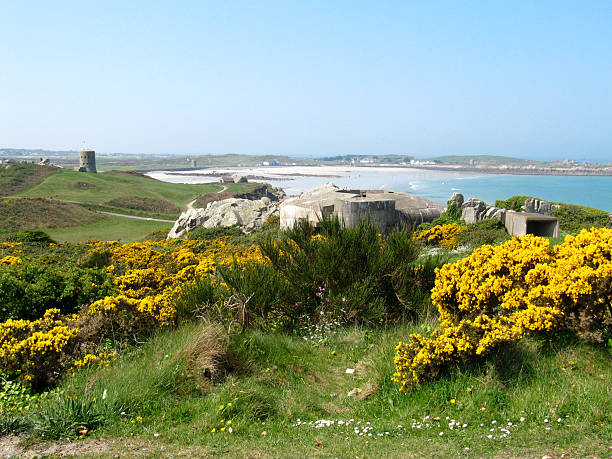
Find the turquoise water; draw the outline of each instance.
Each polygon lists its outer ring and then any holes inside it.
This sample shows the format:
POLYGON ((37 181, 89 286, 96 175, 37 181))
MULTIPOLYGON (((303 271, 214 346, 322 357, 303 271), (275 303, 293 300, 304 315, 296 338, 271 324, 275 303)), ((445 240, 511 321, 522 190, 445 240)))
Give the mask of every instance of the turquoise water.
POLYGON ((424 180, 407 184, 399 182, 395 184, 397 190, 412 192, 423 196, 435 201, 444 202, 456 191, 464 194, 465 198, 472 197, 477 197, 493 205, 496 199, 505 199, 514 195, 532 196, 551 201, 578 204, 601 209, 612 212, 612 177, 554 176, 525 176, 503 175, 487 175, 485 176, 459 177, 452 177, 433 180, 424 180))
MULTIPOLYGON (((444 204, 454 192, 462 193, 466 199, 475 197, 493 205, 497 199, 505 199, 514 195, 531 196, 555 202, 564 202, 588 206, 612 212, 612 177, 592 176, 549 176, 527 175, 489 175, 464 172, 434 171, 406 168, 361 167, 271 167, 262 168, 216 169, 228 174, 234 173, 266 176, 265 180, 274 186, 282 188, 291 196, 311 189, 325 182, 332 182, 342 187, 356 189, 383 189, 410 192, 444 204), (335 177, 323 177, 312 174, 327 174, 335 177), (307 175, 290 175, 297 173, 307 175)), ((158 179, 173 182, 196 183, 206 181, 216 181, 216 179, 185 175, 181 176, 167 175, 160 171, 151 175, 158 179)))

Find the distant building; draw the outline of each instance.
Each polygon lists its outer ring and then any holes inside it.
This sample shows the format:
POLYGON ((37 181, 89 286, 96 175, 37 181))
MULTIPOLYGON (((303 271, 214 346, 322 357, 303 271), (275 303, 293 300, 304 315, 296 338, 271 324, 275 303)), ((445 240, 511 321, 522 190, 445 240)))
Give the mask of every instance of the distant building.
POLYGON ((360 160, 360 163, 367 164, 376 163, 376 158, 364 158, 360 160))
POLYGON ((192 161, 191 159, 191 166, 194 168, 198 167, 197 166, 197 162, 194 158, 192 161))
POLYGON ((246 177, 242 176, 235 174, 237 175, 229 176, 223 176, 219 178, 219 183, 247 183, 248 181, 246 177))
POLYGON ((81 150, 79 153, 79 166, 74 168, 76 171, 83 172, 90 172, 97 173, 95 157, 95 150, 81 150))
POLYGON ((435 165, 436 163, 435 161, 427 160, 416 160, 412 159, 414 160, 410 160, 410 164, 413 165, 417 166, 430 165, 435 165))

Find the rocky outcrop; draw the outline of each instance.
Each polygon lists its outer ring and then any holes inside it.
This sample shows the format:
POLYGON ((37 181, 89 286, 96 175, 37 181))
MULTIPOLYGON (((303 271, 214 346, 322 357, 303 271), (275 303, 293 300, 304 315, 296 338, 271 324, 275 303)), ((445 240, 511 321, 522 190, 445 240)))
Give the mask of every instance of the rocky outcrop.
POLYGON ((234 198, 211 202, 204 208, 192 208, 182 213, 175 223, 168 235, 168 239, 176 238, 199 227, 210 228, 240 226, 244 232, 248 233, 262 226, 268 217, 278 213, 278 208, 269 198, 265 197, 257 200, 238 199, 234 198))
MULTIPOLYGON (((479 199, 471 198, 461 204, 461 217, 467 224, 471 224, 487 218, 495 218, 505 222, 506 210, 491 206, 479 199)), ((455 202, 462 201, 464 197, 456 192, 451 199, 455 202), (455 198, 457 194, 459 197, 455 198)))
POLYGON ((525 199, 525 204, 521 207, 525 212, 532 213, 537 213, 545 215, 551 215, 553 211, 558 209, 561 207, 558 205, 552 204, 549 202, 533 198, 525 199))
POLYGON ((451 198, 448 203, 449 204, 454 203, 457 209, 460 210, 462 209, 462 206, 464 202, 464 197, 461 193, 455 192, 454 192, 451 198))

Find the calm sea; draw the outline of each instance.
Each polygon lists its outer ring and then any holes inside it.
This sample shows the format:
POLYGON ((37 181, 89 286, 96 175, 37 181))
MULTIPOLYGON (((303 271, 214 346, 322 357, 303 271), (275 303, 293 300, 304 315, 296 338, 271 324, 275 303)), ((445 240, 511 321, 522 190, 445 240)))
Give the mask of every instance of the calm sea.
MULTIPOLYGON (((235 173, 266 176, 268 182, 274 186, 283 188, 290 195, 309 190, 325 182, 332 182, 343 187, 358 189, 383 189, 410 192, 444 204, 454 192, 462 193, 466 198, 475 197, 493 205, 496 199, 505 199, 514 195, 534 196, 542 199, 590 206, 612 212, 612 177, 587 176, 485 175, 462 172, 431 171, 405 168, 298 167, 260 167, 247 169, 216 169, 216 171, 229 174, 235 173), (334 175, 335 177, 314 176, 309 174, 334 175)), ((168 175, 163 172, 154 172, 149 175, 164 181, 191 183, 199 183, 217 180, 206 177, 168 175)), ((198 172, 210 172, 210 170, 203 170, 198 172)))

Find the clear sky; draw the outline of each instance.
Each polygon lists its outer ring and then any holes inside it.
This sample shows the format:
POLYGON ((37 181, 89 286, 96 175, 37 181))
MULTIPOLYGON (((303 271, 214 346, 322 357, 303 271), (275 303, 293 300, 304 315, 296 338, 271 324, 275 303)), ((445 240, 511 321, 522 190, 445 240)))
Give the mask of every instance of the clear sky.
POLYGON ((83 144, 102 152, 187 153, 232 153, 308 155, 397 153, 424 156, 447 154, 499 154, 539 159, 572 158, 612 161, 612 1, 382 1, 164 1, 12 1, 0 1, 0 147, 62 149, 79 149, 83 144))

